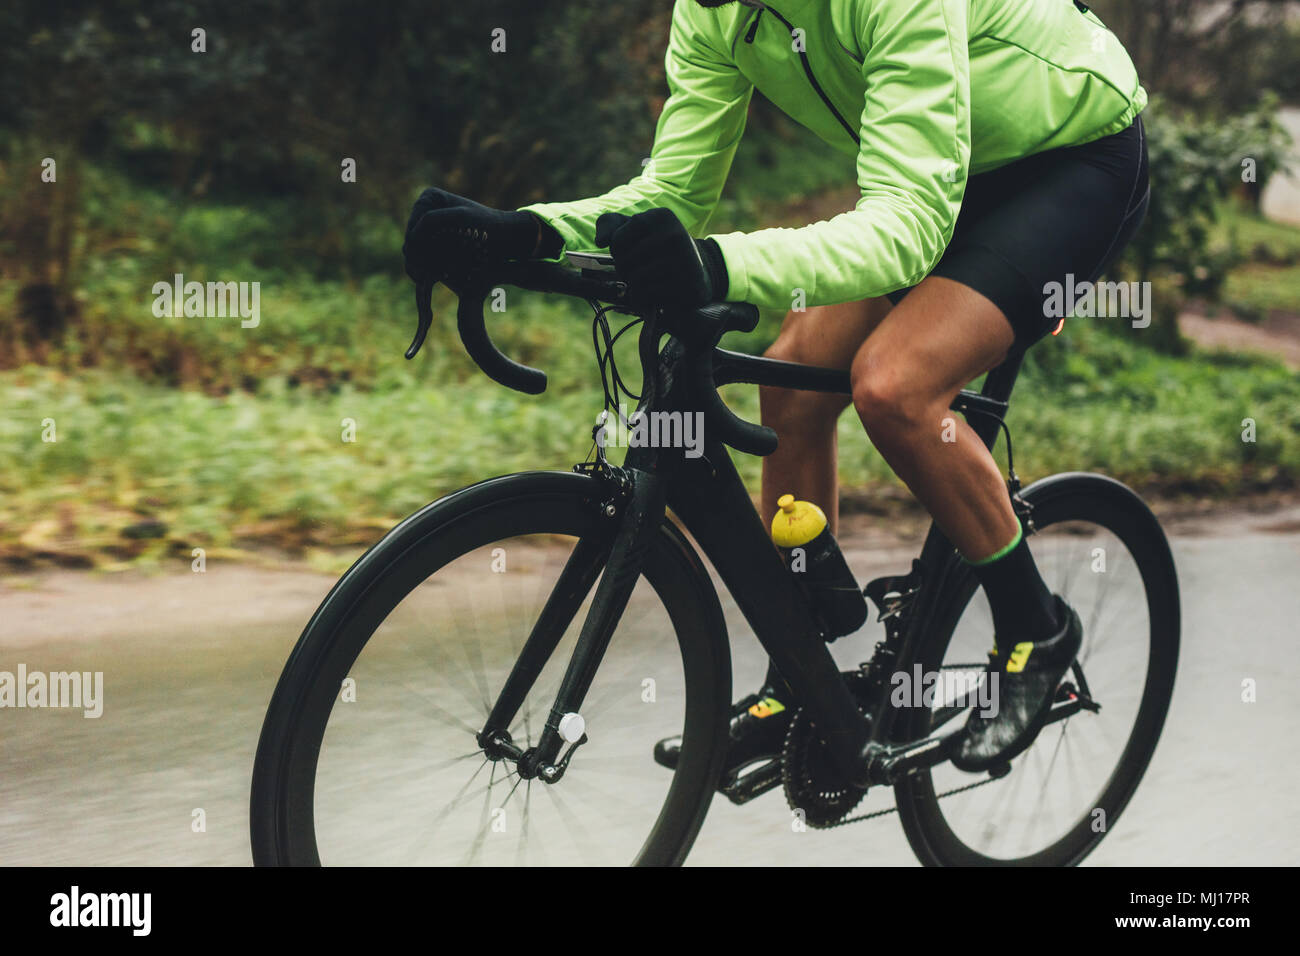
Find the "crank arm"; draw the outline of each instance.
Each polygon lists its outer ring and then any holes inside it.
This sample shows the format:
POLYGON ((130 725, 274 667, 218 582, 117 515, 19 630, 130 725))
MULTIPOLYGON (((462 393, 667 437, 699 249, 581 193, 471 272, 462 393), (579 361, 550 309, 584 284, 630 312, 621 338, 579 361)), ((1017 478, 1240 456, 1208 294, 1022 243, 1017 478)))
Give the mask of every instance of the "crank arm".
POLYGON ((930 737, 921 741, 899 745, 879 745, 870 759, 868 770, 869 779, 873 785, 893 785, 903 777, 948 761, 958 745, 961 736, 959 732, 941 736, 930 737))
POLYGON ((782 781, 782 770, 780 758, 770 760, 758 768, 745 773, 738 773, 729 778, 724 778, 717 790, 734 804, 741 805, 781 785, 782 781))
MULTIPOLYGON (((937 765, 950 759, 963 733, 958 731, 944 736, 932 736, 918 742, 901 745, 884 745, 877 750, 871 761, 869 769, 873 783, 894 784, 902 777, 937 765)), ((1097 713, 1101 706, 1087 696, 1079 693, 1067 684, 1058 689, 1058 698, 1048 713, 1044 726, 1066 719, 1082 710, 1097 713)))

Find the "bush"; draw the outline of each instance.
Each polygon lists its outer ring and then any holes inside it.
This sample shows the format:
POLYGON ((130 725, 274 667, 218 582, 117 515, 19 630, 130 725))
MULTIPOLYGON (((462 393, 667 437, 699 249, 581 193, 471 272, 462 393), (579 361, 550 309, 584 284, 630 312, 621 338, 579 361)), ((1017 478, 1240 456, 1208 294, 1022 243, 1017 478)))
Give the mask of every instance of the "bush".
POLYGON ((135 183, 112 182, 112 188, 148 193, 164 206, 144 239, 181 258, 192 248, 220 254, 250 247, 309 265, 313 272, 355 276, 396 268, 396 232, 420 188, 432 182, 493 205, 512 206, 543 197, 563 198, 576 190, 595 192, 636 176, 653 137, 669 6, 659 0, 480 0, 471 4, 429 4, 420 0, 340 0, 306 7, 291 0, 254 0, 199 8, 184 0, 13 1, 0 8, 0 31, 7 39, 0 75, 12 111, 0 111, 4 180, 20 184, 0 198, 0 222, 7 240, 0 269, 39 289, 42 310, 65 322, 84 260, 75 241, 103 196, 85 192, 84 172, 92 166, 123 170, 135 183), (214 235, 231 217, 205 222, 193 207, 202 199, 248 206, 247 228, 214 235), (58 186, 39 181, 45 156, 58 162, 58 186), (356 182, 342 182, 343 158, 356 160, 356 182), (206 30, 204 52, 194 50, 194 29, 206 30), (387 243, 383 256, 373 253, 380 233, 387 243), (185 216, 193 232, 173 228, 185 216))
POLYGON ((1217 239, 1216 223, 1226 197, 1252 182, 1261 181, 1283 168, 1289 138, 1276 119, 1277 98, 1265 95, 1254 110, 1228 119, 1182 115, 1156 102, 1144 114, 1150 164, 1151 200, 1145 223, 1117 265, 1117 271, 1135 271, 1140 278, 1154 283, 1153 345, 1177 353, 1183 349, 1177 330, 1177 315, 1186 299, 1194 297, 1217 302, 1229 271, 1239 260, 1235 248, 1217 239))

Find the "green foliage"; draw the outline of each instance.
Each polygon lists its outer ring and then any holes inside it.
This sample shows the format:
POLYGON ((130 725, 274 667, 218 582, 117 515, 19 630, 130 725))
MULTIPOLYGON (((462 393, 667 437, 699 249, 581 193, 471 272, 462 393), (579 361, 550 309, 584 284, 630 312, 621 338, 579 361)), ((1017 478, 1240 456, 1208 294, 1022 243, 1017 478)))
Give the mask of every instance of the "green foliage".
POLYGON ((1234 269, 1225 284, 1223 298, 1237 316, 1249 320, 1263 319, 1272 310, 1281 310, 1300 315, 1300 266, 1282 268, 1251 264, 1234 269))
POLYGON ((1088 4, 1123 43, 1133 60, 1145 88, 1180 107, 1220 116, 1250 110, 1258 102, 1260 90, 1273 89, 1290 103, 1300 97, 1300 24, 1295 23, 1295 4, 1287 0, 1169 0, 1093 0, 1088 4))
POLYGON ((1214 242, 1215 224, 1224 199, 1242 186, 1246 167, 1252 164, 1259 182, 1283 167, 1289 139, 1276 118, 1277 100, 1266 96, 1253 111, 1227 119, 1181 116, 1162 110, 1158 103, 1144 114, 1150 162, 1151 200, 1146 223, 1128 249, 1127 258, 1145 278, 1157 273, 1169 274, 1186 295, 1217 299, 1229 268, 1237 261, 1233 249, 1214 242))
MULTIPOLYGON (((432 182, 495 205, 595 194, 636 174, 652 140, 670 3, 660 0, 486 0, 466 5, 336 0, 308 7, 280 0, 196 7, 185 0, 14 0, 0 8, 0 33, 12 39, 0 61, 0 87, 10 94, 0 121, 0 383, 7 405, 0 427, 0 555, 86 552, 136 560, 260 540, 303 546, 365 541, 424 501, 484 476, 525 468, 565 467, 587 454, 599 397, 585 308, 509 291, 507 314, 488 317, 506 352, 551 373, 546 395, 526 398, 489 383, 462 352, 448 294, 437 298, 435 326, 415 363, 400 359, 414 324, 410 286, 400 274, 400 227, 417 189, 432 182), (181 272, 187 280, 260 281, 261 325, 244 330, 236 319, 154 317, 152 286, 181 272), (58 158, 59 189, 38 182, 42 157, 58 158), (155 518, 167 528, 141 544, 128 527, 155 518), (341 158, 357 159, 358 182, 340 182, 341 158), (207 53, 190 50, 193 27, 207 30, 207 53), (45 418, 56 420, 59 441, 40 441, 45 418), (356 421, 357 442, 341 441, 343 419, 356 421), (505 52, 492 50, 496 27, 504 30, 505 52)), ((1096 468, 1140 484, 1237 490, 1300 476, 1300 388, 1293 373, 1261 360, 1160 356, 1104 321, 1078 320, 1031 352, 1013 410, 1018 466, 1027 478, 1062 468, 1096 468), (1259 422, 1259 443, 1241 443, 1240 420, 1259 422)), ((1148 113, 1155 206, 1125 266, 1160 284, 1163 329, 1186 295, 1241 297, 1242 256, 1262 268, 1296 263, 1296 237, 1244 214, 1216 223, 1249 155, 1263 177, 1277 168, 1281 148, 1269 101, 1233 120, 1179 115, 1157 103, 1148 113)), ((853 159, 822 147, 760 100, 712 228, 753 228, 770 221, 777 203, 813 203, 825 190, 854 184, 853 159)), ((850 414, 841 421, 841 473, 850 491, 895 481, 850 414)), ((757 332, 726 344, 756 353, 775 337, 781 315, 766 314, 757 332)), ((1290 279, 1272 272, 1249 287, 1282 303, 1297 298, 1290 279)), ((726 395, 749 418, 757 418, 756 390, 733 385, 726 395)), ((741 457, 742 474, 756 488, 759 460, 741 457)))
POLYGON ((116 200, 83 180, 94 166, 124 171, 110 176, 112 189, 150 194, 149 227, 125 238, 178 260, 214 252, 210 267, 245 255, 252 265, 352 277, 397 269, 400 228, 419 189, 433 183, 490 204, 510 207, 539 198, 598 192, 635 176, 653 138, 669 10, 660 0, 480 0, 471 4, 337 0, 306 6, 287 0, 255 0, 197 8, 190 0, 15 0, 0 8, 0 32, 7 38, 0 76, 9 109, 0 110, 1 222, 8 246, 0 251, 0 268, 44 289, 39 308, 22 307, 24 323, 56 328, 77 318, 72 300, 86 261, 103 247, 84 224, 116 200), (38 182, 44 156, 59 162, 59 188, 38 182), (343 159, 356 161, 356 182, 342 181, 343 159), (204 29, 206 50, 195 50, 193 30, 204 29))
POLYGON ((1269 265, 1290 266, 1300 264, 1300 229, 1293 225, 1271 221, 1263 217, 1257 210, 1242 201, 1224 203, 1219 213, 1220 227, 1228 238, 1239 250, 1244 259, 1269 265))
POLYGON ((1177 113, 1157 101, 1143 114, 1148 146, 1151 200, 1144 224, 1112 271, 1131 274, 1152 284, 1154 313, 1149 345, 1171 354, 1184 354, 1187 348, 1178 331, 1177 318, 1188 298, 1219 301, 1229 272, 1242 260, 1236 245, 1226 240, 1216 222, 1227 197, 1242 191, 1244 182, 1262 181, 1284 167, 1289 137, 1278 122, 1276 97, 1264 96, 1252 111, 1224 119, 1177 113))
POLYGON ((5 34, 18 39, 0 71, 7 87, 41 92, 16 101, 11 126, 93 155, 125 158, 142 178, 197 192, 329 197, 333 203, 384 198, 391 213, 400 215, 424 176, 486 202, 504 204, 569 189, 576 180, 603 185, 636 174, 654 128, 651 96, 661 88, 666 12, 657 0, 545 0, 523 4, 506 0, 431 5, 413 0, 378 3, 336 0, 307 7, 283 0, 210 5, 199 13, 189 0, 76 0, 59 4, 18 0, 0 15, 5 34), (340 159, 358 159, 357 188, 338 190, 340 159), (206 30, 206 52, 192 50, 191 30, 206 30))
MULTIPOLYGON (((252 393, 208 394, 143 384, 131 377, 94 370, 72 376, 37 366, 0 374, 7 410, 0 423, 0 554, 100 554, 119 559, 188 558, 189 547, 225 547, 263 540, 298 548, 371 542, 384 527, 432 498, 484 477, 527 468, 565 468, 587 456, 600 399, 585 310, 531 298, 513 302, 492 327, 507 350, 547 370, 552 379, 546 394, 527 397, 495 386, 470 365, 455 343, 448 310, 440 307, 437 332, 414 363, 399 358, 406 333, 374 324, 345 325, 339 347, 362 354, 377 337, 372 389, 342 383, 324 392, 292 387, 283 377, 269 377, 252 393), (167 532, 154 542, 124 544, 123 528, 146 519, 163 522, 167 532), (58 442, 41 442, 41 422, 56 421, 58 442), (343 419, 356 421, 356 442, 342 441, 343 419)), ((1264 360, 1214 357, 1175 359, 1139 346, 1128 331, 1081 319, 1067 323, 1067 332, 1035 346, 1012 403, 1017 469, 1028 479, 1063 469, 1097 469, 1146 488, 1231 492, 1293 483, 1300 474, 1300 382, 1293 372, 1264 360), (1258 443, 1241 442, 1241 421, 1249 416, 1258 423, 1258 443)), ((847 491, 866 491, 896 482, 850 412, 840 423, 840 473, 847 491)), ((726 397, 743 416, 757 417, 757 389, 731 385, 726 397)), ((320 300, 384 300, 400 290, 377 284, 347 297, 320 291, 320 300)), ((760 459, 736 456, 749 487, 757 489, 760 459)))
POLYGON ((1216 241, 1230 245, 1241 261, 1228 275, 1222 291, 1223 302, 1240 318, 1251 320, 1264 318, 1272 309, 1300 314, 1300 228, 1265 219, 1252 207, 1243 202, 1231 201, 1223 204, 1219 214, 1219 237, 1216 241))

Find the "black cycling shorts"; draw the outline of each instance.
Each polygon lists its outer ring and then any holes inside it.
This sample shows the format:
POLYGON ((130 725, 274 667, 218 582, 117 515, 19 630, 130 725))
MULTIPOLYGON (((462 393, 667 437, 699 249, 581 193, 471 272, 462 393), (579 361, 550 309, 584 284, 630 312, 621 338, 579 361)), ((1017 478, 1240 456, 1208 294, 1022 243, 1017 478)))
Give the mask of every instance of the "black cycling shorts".
MULTIPOLYGON (((1073 276, 1073 285, 1095 281, 1130 241, 1145 216, 1149 198, 1147 150, 1140 116, 1127 129, 1086 144, 1039 153, 969 179, 951 242, 930 275, 943 276, 977 290, 996 304, 1012 324, 1018 346, 1026 347, 1058 327, 1061 317, 1048 314, 1046 284, 1055 282, 1068 289, 1067 276, 1073 276)), ((888 294, 896 305, 910 287, 888 294)))

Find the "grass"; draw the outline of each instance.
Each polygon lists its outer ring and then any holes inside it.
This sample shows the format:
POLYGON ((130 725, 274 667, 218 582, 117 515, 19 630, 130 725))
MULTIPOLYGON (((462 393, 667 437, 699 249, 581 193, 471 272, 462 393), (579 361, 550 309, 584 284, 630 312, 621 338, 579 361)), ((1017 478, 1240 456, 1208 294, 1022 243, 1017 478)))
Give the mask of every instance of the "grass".
POLYGON ((1300 314, 1300 228, 1266 220, 1255 211, 1237 202, 1224 203, 1220 212, 1219 225, 1221 232, 1238 250, 1244 261, 1231 270, 1223 290, 1223 300, 1247 317, 1262 316, 1275 309, 1300 314))
POLYGON ((1264 257, 1276 262, 1289 261, 1293 264, 1300 261, 1300 230, 1293 226, 1268 220, 1238 201, 1229 201, 1222 206, 1219 215, 1220 226, 1227 232, 1234 235, 1240 246, 1252 253, 1254 258, 1264 257))
MULTIPOLYGON (((552 375, 547 394, 531 398, 496 387, 466 358, 455 331, 454 299, 443 293, 425 349, 412 363, 400 358, 415 325, 410 285, 396 270, 397 237, 379 217, 359 224, 349 262, 392 262, 387 272, 355 268, 355 278, 319 278, 297 248, 277 242, 278 200, 244 206, 179 200, 94 168, 87 170, 76 315, 66 336, 38 348, 22 341, 15 318, 17 282, 0 277, 0 343, 8 369, 0 372, 0 558, 19 564, 41 559, 106 566, 188 560, 195 546, 214 556, 264 542, 310 555, 315 548, 361 545, 428 500, 484 477, 530 468, 566 468, 587 456, 600 399, 587 307, 509 290, 503 313, 488 313, 493 335, 507 353, 552 375), (195 280, 259 281, 262 285, 260 326, 242 329, 238 319, 154 317, 152 286, 178 272, 195 280), (343 440, 351 421, 356 441, 343 440)), ((1300 377, 1267 360, 1216 356, 1168 357, 1143 347, 1140 331, 1076 319, 1031 352, 1010 415, 1018 470, 1027 479, 1068 468, 1098 470, 1143 487, 1224 493, 1293 483, 1300 474, 1300 377), (1255 421, 1257 442, 1242 442, 1243 419, 1255 421)), ((842 186, 853 162, 778 132, 741 151, 724 216, 755 218, 765 203, 842 186)), ((897 483, 849 413, 840 421, 841 475, 847 491, 865 494, 897 483)), ((1270 263, 1300 255, 1300 233, 1233 212, 1227 224, 1248 248, 1263 247, 1270 263)), ((1281 289, 1245 271, 1234 277, 1275 302, 1287 302, 1296 269, 1256 263, 1281 289)), ((726 344, 758 352, 775 337, 781 316, 767 313, 756 333, 726 344)), ((741 414, 757 419, 757 390, 733 385, 725 393, 741 414)), ((741 457, 742 475, 756 489, 760 461, 741 457)), ((624 370, 635 370, 633 336, 621 353, 624 370)))
MULTIPOLYGON (((530 468, 566 468, 586 456, 600 400, 582 311, 531 301, 507 318, 505 340, 553 375, 550 390, 540 397, 524 396, 496 387, 460 357, 445 319, 413 364, 399 357, 406 333, 395 328, 373 335, 393 348, 377 361, 376 387, 293 388, 282 378, 268 379, 255 391, 218 395, 145 383, 105 369, 73 375, 35 365, 0 375, 7 413, 0 420, 0 446, 7 450, 0 472, 0 546, 13 560, 188 561, 192 547, 227 549, 268 541, 297 550, 375 540, 380 530, 433 498, 484 477, 530 468), (43 424, 53 419, 56 442, 42 441, 43 424), (355 441, 344 441, 345 419, 355 423, 355 441)), ((1027 480, 1057 470, 1096 469, 1142 486, 1187 487, 1225 492, 1294 479, 1300 469, 1300 385, 1293 373, 1266 361, 1231 358, 1172 359, 1134 345, 1129 334, 1076 320, 1067 334, 1042 344, 1021 380, 1011 416, 1018 469, 1027 480), (1257 443, 1240 440, 1244 418, 1256 421, 1257 443)), ((847 491, 865 491, 895 482, 850 413, 841 422, 841 473, 847 491)), ((756 389, 733 385, 727 397, 744 416, 757 417, 756 389)), ((757 488, 758 459, 739 459, 749 486, 757 488)), ((395 282, 380 301, 403 298, 404 287, 395 282)), ((751 345, 774 333, 769 322, 751 345)), ((374 329, 358 329, 358 338, 369 340, 374 329)))
POLYGON ((1246 316, 1267 314, 1268 310, 1277 309, 1293 313, 1300 313, 1300 265, 1280 266, 1251 263, 1239 266, 1231 271, 1224 286, 1223 299, 1231 305, 1246 306, 1241 310, 1246 316))

